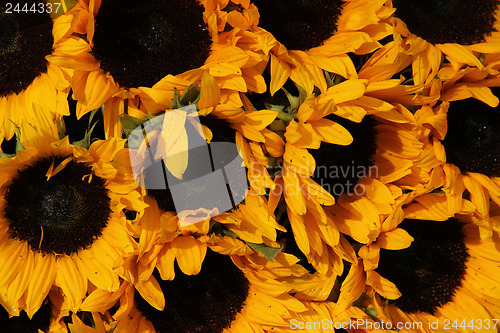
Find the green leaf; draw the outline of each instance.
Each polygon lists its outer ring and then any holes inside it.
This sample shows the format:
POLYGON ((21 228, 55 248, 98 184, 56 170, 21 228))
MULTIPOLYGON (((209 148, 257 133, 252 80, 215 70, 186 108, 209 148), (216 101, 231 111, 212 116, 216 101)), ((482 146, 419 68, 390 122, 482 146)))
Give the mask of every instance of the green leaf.
POLYGON ((47 0, 45 6, 46 11, 49 12, 50 10, 50 16, 54 19, 62 15, 66 12, 73 8, 78 2, 78 0, 47 0))
POLYGON ((249 247, 261 253, 269 260, 274 260, 277 254, 281 252, 283 248, 281 245, 279 248, 275 248, 265 245, 264 243, 260 244, 253 243, 249 242, 245 242, 249 247))

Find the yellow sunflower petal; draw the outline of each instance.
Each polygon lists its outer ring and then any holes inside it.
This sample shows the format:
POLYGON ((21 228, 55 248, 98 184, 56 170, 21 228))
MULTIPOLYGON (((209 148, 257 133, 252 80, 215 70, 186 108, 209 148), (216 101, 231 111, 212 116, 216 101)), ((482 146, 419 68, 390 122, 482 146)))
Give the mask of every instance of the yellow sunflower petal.
POLYGON ((34 263, 35 257, 33 252, 28 251, 27 255, 25 259, 24 266, 14 279, 7 290, 7 301, 11 304, 16 304, 19 300, 26 290, 30 282, 33 278, 32 274, 34 269, 34 263))
POLYGON ((23 242, 11 241, 6 245, 2 246, 0 250, 0 262, 2 262, 0 269, 0 286, 10 283, 15 276, 21 269, 24 262, 24 258, 27 258, 29 249, 27 243, 23 242))
POLYGON ((71 308, 76 311, 83 299, 87 291, 87 277, 81 273, 72 258, 67 256, 62 256, 56 260, 57 270, 57 274, 55 278, 55 285, 59 286, 62 290, 62 291, 68 299, 71 308))
POLYGON ((97 287, 101 289, 112 291, 116 290, 119 286, 118 276, 111 272, 109 268, 105 267, 95 256, 92 252, 87 250, 79 251, 78 256, 73 256, 77 264, 80 271, 84 272, 90 281, 97 287))
POLYGON ((270 67, 271 73, 271 80, 269 89, 272 96, 281 88, 290 76, 291 72, 289 65, 284 62, 277 57, 272 54, 271 55, 270 67))
POLYGON ((310 123, 314 129, 323 139, 323 141, 333 144, 344 145, 348 145, 352 143, 353 139, 352 135, 347 131, 344 127, 337 123, 328 119, 323 118, 319 120, 314 121, 310 121, 310 123))
POLYGON ((477 67, 480 69, 484 69, 484 65, 480 61, 473 53, 470 49, 465 46, 459 44, 451 43, 447 43, 445 44, 437 44, 436 47, 440 49, 447 57, 451 61, 457 62, 462 64, 466 64, 477 67))
POLYGON ((285 199, 290 207, 293 207, 293 209, 297 214, 304 215, 306 212, 306 206, 299 179, 296 173, 284 170, 282 177, 284 181, 284 191, 285 199))
POLYGON ((388 299, 396 299, 401 296, 401 292, 397 288, 395 284, 384 278, 374 271, 368 271, 367 276, 366 283, 374 288, 374 290, 382 296, 388 299))
POLYGON ((489 209, 489 199, 486 192, 479 182, 477 182, 470 177, 468 176, 463 178, 464 184, 467 189, 470 193, 471 201, 475 204, 477 208, 479 213, 483 216, 487 216, 489 209))
POLYGON ((199 109, 204 109, 210 107, 215 107, 220 101, 221 96, 219 87, 215 79, 211 75, 206 72, 203 72, 201 80, 200 95, 200 99, 198 103, 199 109))
POLYGON ((395 228, 387 232, 382 233, 377 239, 376 244, 385 249, 392 250, 399 250, 404 249, 410 246, 414 239, 403 229, 399 228, 395 228))
POLYGON ((147 281, 143 281, 135 285, 137 290, 140 294, 151 306, 160 311, 164 310, 165 304, 165 299, 163 293, 159 284, 157 280, 151 275, 147 281))
POLYGON ((326 102, 326 100, 332 99, 337 104, 357 99, 363 95, 368 85, 369 81, 364 79, 358 79, 356 80, 348 80, 336 85, 329 88, 326 93, 322 94, 318 97, 320 103, 326 102))
POLYGON ((50 255, 37 254, 35 256, 35 266, 33 272, 33 276, 36 276, 40 278, 31 280, 28 289, 26 301, 27 308, 26 312, 31 319, 32 317, 42 304, 44 300, 47 296, 54 281, 56 274, 56 261, 54 256, 50 255))
POLYGON ((196 239, 193 237, 185 236, 187 237, 177 237, 172 243, 172 248, 175 254, 179 267, 185 275, 195 275, 199 273, 201 269, 202 263, 206 254, 207 249, 206 245, 202 244, 196 239))

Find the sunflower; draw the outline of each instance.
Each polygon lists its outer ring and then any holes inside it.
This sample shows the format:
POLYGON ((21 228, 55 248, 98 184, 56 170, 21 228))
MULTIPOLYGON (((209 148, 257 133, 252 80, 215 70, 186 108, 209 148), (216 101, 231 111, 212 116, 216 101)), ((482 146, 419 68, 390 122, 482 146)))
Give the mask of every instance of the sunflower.
POLYGON ((285 90, 289 101, 288 105, 274 105, 272 100, 268 103, 281 110, 273 127, 284 127, 285 149, 281 158, 282 168, 275 178, 277 190, 271 192, 275 209, 278 205, 279 199, 282 193, 286 211, 298 247, 318 271, 324 274, 333 268, 337 275, 342 274, 343 266, 339 264, 338 255, 324 250, 330 247, 336 248, 339 242, 340 231, 362 243, 368 243, 374 235, 370 235, 391 212, 396 201, 402 194, 402 189, 413 189, 420 186, 422 191, 428 188, 429 179, 417 173, 415 165, 419 161, 423 145, 419 140, 415 117, 401 105, 396 106, 365 94, 369 80, 347 80, 339 83, 333 82, 326 92, 316 97, 312 95, 306 97, 305 92, 299 97, 293 97, 285 90))
POLYGON ((488 87, 497 85, 498 67, 495 63, 500 51, 500 38, 498 18, 500 14, 496 1, 455 1, 451 3, 426 3, 415 1, 394 0, 393 4, 396 11, 392 20, 395 33, 395 40, 401 43, 412 57, 413 82, 418 85, 425 84, 436 85, 437 89, 443 88, 443 95, 442 100, 448 101, 470 97, 482 100, 491 106, 498 104, 498 99, 489 91, 488 87), (444 55, 449 63, 443 63, 444 55), (442 80, 451 82, 440 82, 442 80))
POLYGON ((487 104, 491 107, 495 107, 499 104, 498 94, 493 93, 493 87, 500 87, 499 74, 497 62, 498 54, 495 54, 489 54, 484 56, 483 64, 485 68, 482 70, 475 67, 469 67, 457 69, 453 68, 450 64, 444 64, 437 74, 438 79, 431 81, 431 89, 442 91, 440 101, 452 101, 465 99, 472 97, 481 101, 487 104))
POLYGON ((167 281, 161 280, 157 273, 153 273, 158 278, 160 290, 165 302, 165 310, 153 308, 131 285, 121 299, 120 308, 115 316, 118 322, 117 330, 123 329, 128 332, 137 332, 141 331, 162 332, 172 329, 176 331, 223 332, 286 331, 290 326, 290 321, 300 313, 305 317, 311 312, 302 302, 290 294, 308 285, 309 275, 305 269, 296 263, 298 259, 289 254, 279 253, 272 262, 257 253, 245 256, 221 254, 215 251, 208 249, 200 271, 195 275, 186 275, 176 266, 175 271, 175 279, 167 281))
MULTIPOLYGON (((427 85, 414 83, 411 76, 407 78, 403 75, 411 75, 411 68, 409 67, 412 62, 411 56, 407 54, 403 46, 395 41, 391 41, 384 45, 366 59, 361 59, 359 66, 358 78, 370 80, 365 95, 369 97, 373 97, 383 101, 397 106, 399 104, 406 106, 420 105, 434 103, 440 98, 440 88, 436 85, 427 85)), ((386 114, 390 116, 391 112, 386 114)))
POLYGON ((440 184, 435 184, 446 193, 450 201, 457 205, 462 205, 462 198, 467 198, 466 203, 476 207, 472 218, 479 227, 484 237, 491 237, 492 228, 498 228, 489 217, 490 204, 495 203, 500 204, 500 189, 498 145, 495 134, 499 126, 498 108, 492 108, 481 102, 471 98, 461 101, 445 102, 433 108, 426 106, 416 112, 415 116, 423 130, 428 132, 428 138, 424 140, 426 155, 422 162, 435 169, 436 175, 440 174, 440 184))
POLYGON ((247 0, 218 0, 214 1, 203 0, 199 1, 207 8, 207 12, 205 13, 209 31, 210 31, 216 41, 218 41, 218 34, 223 33, 226 28, 226 23, 230 25, 234 28, 237 28, 244 31, 250 29, 250 27, 257 24, 259 16, 256 5, 247 0), (217 40, 215 38, 217 35, 217 40))
POLYGON ((377 318, 393 325, 412 322, 421 325, 412 327, 414 332, 454 329, 460 332, 479 331, 497 332, 495 319, 499 316, 498 270, 498 244, 500 240, 497 235, 489 239, 482 238, 476 225, 469 222, 467 216, 471 214, 470 210, 458 210, 442 194, 428 194, 416 198, 416 202, 405 208, 405 219, 392 231, 394 235, 384 237, 385 250, 381 249, 374 266, 380 275, 380 279, 389 283, 388 279, 394 283, 392 290, 397 286, 402 295, 398 298, 388 294, 389 289, 366 293, 372 300, 365 299, 365 306, 376 310, 377 318), (390 299, 386 304, 380 296, 390 299))
MULTIPOLYGON (((316 167, 315 161, 312 155, 308 152, 308 148, 318 149, 322 141, 334 144, 348 144, 352 141, 352 137, 344 127, 327 118, 335 109, 330 107, 334 102, 317 105, 315 95, 295 97, 287 93, 288 103, 272 106, 281 110, 278 115, 279 120, 272 124, 272 128, 280 129, 286 142, 283 151, 283 155, 278 157, 274 166, 277 170, 275 175, 276 188, 270 192, 270 210, 274 211, 278 208, 279 219, 285 219, 281 223, 285 224, 289 223, 295 239, 287 239, 293 242, 321 274, 328 274, 333 278, 341 273, 343 269, 342 261, 334 249, 339 245, 340 233, 334 228, 329 228, 327 217, 321 205, 331 205, 336 201, 332 195, 311 178, 316 167)), ((339 104, 343 102, 342 98, 348 99, 352 96, 344 97, 343 92, 357 89, 363 91, 365 87, 362 82, 352 83, 346 90, 342 88, 352 82, 348 82, 332 88, 332 93, 339 104)))
POLYGON ((152 198, 146 196, 145 201, 150 206, 145 209, 144 215, 131 225, 134 237, 139 239, 138 250, 134 255, 124 259, 120 274, 127 280, 132 282, 142 294, 156 295, 155 300, 159 298, 154 289, 154 278, 151 274, 156 266, 163 280, 170 280, 175 277, 174 264, 175 260, 184 274, 191 275, 198 273, 209 246, 222 249, 226 247, 227 254, 235 254, 242 255, 251 253, 250 248, 246 247, 243 242, 255 247, 268 249, 277 253, 281 250, 280 245, 275 242, 276 236, 276 229, 283 230, 272 218, 267 211, 267 205, 262 197, 253 193, 248 195, 248 201, 231 211, 197 223, 182 224, 175 212, 163 212, 152 198))
POLYGON ((35 8, 39 12, 25 11, 9 13, 6 6, 11 3, 3 1, 0 5, 0 20, 2 45, 0 49, 0 142, 11 139, 16 134, 16 127, 25 121, 42 131, 47 131, 57 136, 57 127, 49 124, 54 124, 54 119, 60 119, 64 115, 69 115, 69 108, 67 98, 70 88, 70 79, 72 71, 60 68, 50 60, 50 55, 67 46, 64 40, 63 36, 71 31, 71 21, 76 10, 70 11, 52 20, 44 3, 29 0, 23 3, 30 8, 35 8), (40 4, 44 8, 40 13, 40 4))
POLYGON ((261 60, 254 60, 251 55, 235 45, 230 35, 220 39, 216 31, 209 33, 205 19, 211 17, 212 12, 196 1, 178 0, 160 0, 141 4, 134 2, 89 0, 84 2, 84 7, 78 15, 77 29, 70 39, 73 52, 67 49, 51 56, 54 62, 75 70, 75 75, 72 81, 73 98, 77 100, 77 113, 78 117, 106 103, 104 122, 107 136, 121 136, 121 125, 118 119, 118 115, 137 109, 153 114, 163 111, 170 105, 174 97, 174 88, 182 92, 194 82, 200 82, 203 73, 210 73, 224 91, 223 95, 233 99, 238 99, 238 92, 245 92, 252 87, 261 90, 265 83, 258 73, 249 69, 248 78, 249 84, 246 83, 247 73, 243 73, 242 68, 253 66, 261 60), (178 14, 171 15, 173 7, 178 14), (213 41, 215 35, 220 42, 213 41))
POLYGON ((34 315, 51 289, 56 286, 67 298, 72 310, 78 310, 90 284, 99 289, 113 291, 119 288, 119 276, 113 271, 114 263, 118 258, 134 251, 135 242, 127 233, 124 209, 142 212, 145 206, 132 176, 127 151, 123 149, 126 140, 116 139, 96 141, 87 149, 69 144, 68 137, 58 140, 31 133, 31 144, 12 158, 1 158, 1 195, 0 199, 1 213, 0 223, 1 237, 0 260, 2 264, 0 287, 8 290, 4 305, 11 314, 24 309, 30 318, 34 315))
MULTIPOLYGON (((141 171, 137 181, 143 188, 148 188, 147 194, 155 199, 163 212, 187 210, 184 214, 194 213, 199 208, 211 210, 217 206, 220 213, 236 207, 245 197, 248 190, 254 195, 264 195, 266 188, 273 188, 274 184, 267 170, 269 163, 265 151, 275 156, 280 155, 280 137, 266 128, 275 118, 278 111, 256 110, 243 95, 244 108, 223 103, 220 90, 214 78, 207 73, 203 73, 201 85, 192 85, 179 98, 176 94, 170 109, 152 116, 139 111, 121 118, 126 131, 135 130, 138 123, 147 126, 148 145, 155 147, 150 149, 154 156, 154 163, 150 166, 144 150, 144 140, 135 140, 135 134, 131 134, 129 145, 138 158, 136 169, 141 171), (217 188, 217 176, 203 159, 206 154, 201 146, 205 141, 208 145, 213 156, 214 170, 218 170, 231 164, 231 194, 234 201, 229 208, 225 199, 210 192, 217 188), (166 159, 160 160, 159 155, 163 151, 163 147, 169 147, 174 142, 179 149, 194 149, 183 157, 182 161, 175 166, 166 159), (184 204, 174 200, 170 187, 179 185, 179 178, 182 173, 182 182, 192 182, 186 194, 192 200, 184 204), (166 174, 168 178, 168 186, 158 187, 156 175, 162 163, 166 166, 166 174), (245 179, 245 172, 238 163, 246 166, 248 175, 245 179), (201 177, 205 180, 196 185, 193 181, 201 177), (201 129, 196 129, 195 121, 201 123, 201 129), (219 148, 221 144, 225 145, 223 150, 219 148), (144 122, 150 117, 149 123, 144 122), (198 199, 205 202, 197 202, 198 199)), ((179 218, 184 220, 184 215, 179 218)))
POLYGON ((345 78, 357 78, 355 67, 347 53, 367 54, 376 50, 381 45, 378 41, 391 34, 393 30, 386 20, 390 17, 394 10, 386 6, 384 1, 369 1, 363 0, 341 1, 315 1, 311 2, 291 1, 254 1, 260 16, 259 25, 253 28, 254 38, 255 43, 269 56, 270 72, 270 90, 271 96, 282 87, 289 78, 303 87, 308 94, 312 93, 315 85, 324 93, 328 87, 323 71, 337 74, 345 78))
MULTIPOLYGON (((130 332, 145 330, 154 331, 153 326, 160 332, 173 325, 180 331, 221 331, 225 328, 239 332, 254 329, 288 327, 288 320, 294 318, 294 312, 303 312, 307 310, 298 299, 291 296, 292 289, 307 297, 307 292, 319 283, 319 277, 313 277, 301 266, 297 264, 298 259, 289 254, 280 253, 281 247, 268 239, 276 237, 276 232, 268 229, 280 227, 261 217, 267 215, 267 204, 251 202, 239 206, 237 210, 217 216, 213 220, 182 226, 175 214, 170 212, 162 213, 151 198, 145 198, 149 205, 141 219, 133 226, 135 234, 139 239, 138 252, 122 262, 120 274, 130 283, 120 300, 120 308, 114 316, 118 323, 116 327, 130 332), (260 219, 264 223, 258 226, 250 224, 260 219), (189 304, 191 297, 194 303, 200 302, 196 308, 189 304), (252 249, 263 252, 271 261, 252 249), (265 243, 279 246, 273 249, 265 243)), ((107 294, 108 299, 117 296, 118 292, 107 294)))

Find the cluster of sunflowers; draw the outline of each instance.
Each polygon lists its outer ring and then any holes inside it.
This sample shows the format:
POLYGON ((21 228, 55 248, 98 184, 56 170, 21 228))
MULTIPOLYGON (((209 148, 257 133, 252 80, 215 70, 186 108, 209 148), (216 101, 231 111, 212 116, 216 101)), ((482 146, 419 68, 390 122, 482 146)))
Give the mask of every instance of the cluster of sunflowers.
POLYGON ((500 169, 498 89, 500 85, 500 13, 497 0, 416 1, 396 0, 157 0, 1 1, 0 8, 0 275, 1 331, 10 332, 365 332, 497 332, 500 315, 500 169), (243 191, 235 191, 231 209, 218 208, 219 198, 211 192, 216 180, 196 181, 194 170, 205 161, 191 143, 196 135, 211 148, 217 142, 231 143, 234 149, 216 161, 219 169, 238 156, 245 176, 232 178, 243 191), (188 203, 191 191, 217 203, 179 210, 172 186, 155 184, 158 169, 179 184, 195 179, 185 198, 188 203), (133 133, 142 133, 151 121, 157 124, 139 144, 132 140, 133 133), (137 166, 136 156, 153 151, 153 164, 137 166), (164 156, 176 153, 175 162, 164 156))

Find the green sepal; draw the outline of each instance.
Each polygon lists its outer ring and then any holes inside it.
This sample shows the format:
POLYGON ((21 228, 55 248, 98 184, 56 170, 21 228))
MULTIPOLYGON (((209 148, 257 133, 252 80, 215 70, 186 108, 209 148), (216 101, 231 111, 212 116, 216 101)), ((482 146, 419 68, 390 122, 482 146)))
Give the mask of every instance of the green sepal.
POLYGON ((279 120, 275 120, 269 125, 271 130, 271 131, 276 132, 284 132, 286 131, 286 127, 285 123, 281 120, 277 119, 279 120))
POLYGON ((21 143, 21 135, 20 128, 16 126, 16 152, 18 151, 22 151, 26 149, 21 143))
POLYGON ((45 7, 47 11, 48 9, 47 4, 51 3, 52 7, 52 10, 50 14, 51 18, 54 19, 64 14, 65 13, 63 5, 63 3, 66 7, 66 12, 73 8, 78 2, 78 0, 46 0, 45 3, 46 3, 45 7))
MULTIPOLYGON (((287 98, 289 103, 290 103, 290 108, 293 110, 298 110, 302 102, 300 96, 294 96, 287 91, 284 87, 280 88, 285 92, 287 98)), ((296 86, 298 86, 297 84, 296 86)))
MULTIPOLYGON (((264 243, 260 244, 248 242, 240 239, 242 241, 252 249, 261 253, 269 260, 274 260, 277 254, 283 250, 283 245, 278 248, 274 248, 264 244, 264 243)), ((211 226, 210 230, 216 234, 230 237, 235 239, 239 239, 237 235, 233 232, 227 229, 223 224, 216 222, 211 226)))
POLYGON ((307 97, 307 93, 304 88, 299 85, 296 82, 295 85, 299 93, 300 104, 302 104, 307 97))
POLYGON ((287 123, 288 123, 295 119, 294 115, 286 112, 280 112, 277 114, 277 118, 287 123))
POLYGON ((365 299, 370 297, 365 294, 362 294, 356 301, 351 304, 361 309, 371 318, 375 320, 377 318, 378 314, 374 308, 365 307, 362 305, 365 299))
POLYGON ((98 111, 102 111, 104 107, 102 107, 92 111, 89 118, 89 123, 88 125, 90 128, 85 133, 85 135, 83 139, 72 143, 73 145, 81 147, 88 149, 90 147, 91 143, 91 139, 92 133, 98 121, 95 122, 91 127, 90 126, 95 115, 98 111))
POLYGON ((481 52, 478 56, 478 60, 484 65, 486 54, 482 53, 481 52))
POLYGON ((324 74, 327 85, 328 88, 334 86, 335 84, 334 77, 331 76, 328 72, 324 72, 324 74))
POLYGON ((170 109, 177 109, 181 108, 181 105, 180 100, 178 95, 178 91, 177 88, 174 87, 174 95, 173 100, 171 104, 170 109))
POLYGON ((281 105, 271 104, 266 103, 264 104, 266 109, 272 111, 276 111, 283 112, 285 110, 285 106, 281 105))
POLYGON ((64 119, 60 119, 62 120, 57 124, 58 131, 58 135, 60 140, 64 138, 66 135, 66 129, 64 119))
POLYGON ((327 84, 327 88, 329 88, 338 84, 346 80, 346 79, 339 75, 330 73, 325 71, 324 70, 324 74, 327 84))
POLYGON ((443 188, 440 188, 436 189, 432 191, 431 192, 431 193, 436 194, 443 195, 447 194, 441 189, 443 188))
POLYGON ((363 308, 363 310, 370 318, 375 319, 377 318, 378 314, 374 308, 363 308))
POLYGON ((283 245, 278 248, 274 248, 264 244, 265 243, 259 244, 249 242, 245 242, 250 248, 263 254, 266 258, 267 259, 272 261, 277 255, 279 253, 283 250, 283 245))
POLYGON ((200 97, 200 90, 198 84, 194 83, 193 83, 185 90, 180 99, 180 102, 181 106, 186 106, 191 104, 195 104, 199 101, 200 97))
POLYGON ((127 136, 129 136, 131 132, 141 125, 147 121, 149 120, 147 119, 142 119, 131 116, 127 114, 123 114, 119 116, 119 117, 123 130, 127 136))
POLYGON ((235 233, 224 227, 221 231, 221 234, 224 236, 226 236, 237 239, 238 237, 235 233))
POLYGON ((91 144, 91 139, 92 133, 97 123, 97 122, 93 124, 93 126, 89 129, 91 130, 87 130, 83 139, 72 143, 72 145, 78 146, 86 149, 90 149, 89 148, 91 144))

